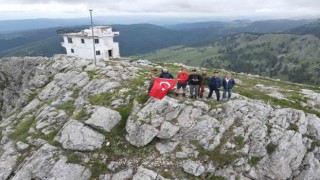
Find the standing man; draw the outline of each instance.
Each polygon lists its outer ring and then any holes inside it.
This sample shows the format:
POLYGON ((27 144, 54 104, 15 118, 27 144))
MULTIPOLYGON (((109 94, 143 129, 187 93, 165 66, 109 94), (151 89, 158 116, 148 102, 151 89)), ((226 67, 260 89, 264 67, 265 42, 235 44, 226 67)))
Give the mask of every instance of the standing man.
POLYGON ((177 76, 177 82, 178 80, 177 85, 176 96, 180 95, 179 94, 180 89, 182 88, 183 92, 183 94, 181 95, 185 96, 186 94, 186 89, 187 83, 189 76, 189 75, 186 70, 186 68, 183 68, 179 74, 177 76))
POLYGON ((208 82, 210 78, 207 76, 207 71, 203 70, 205 71, 202 71, 202 75, 201 76, 202 79, 200 84, 199 95, 200 98, 203 98, 203 95, 205 87, 208 85, 208 82))
POLYGON ((170 79, 174 79, 174 78, 171 73, 169 73, 167 68, 163 68, 163 69, 159 77, 159 78, 170 79))
POLYGON ((229 72, 226 74, 226 78, 224 79, 223 80, 223 98, 226 98, 226 93, 228 93, 228 99, 232 98, 231 97, 232 92, 232 88, 235 86, 235 82, 234 79, 231 78, 231 74, 229 72))
POLYGON ((202 80, 200 75, 196 74, 196 69, 194 69, 193 68, 191 76, 190 74, 188 80, 188 81, 190 88, 190 98, 197 98, 197 97, 199 93, 199 86, 201 82, 201 80, 202 80))
POLYGON ((213 92, 214 90, 216 95, 217 101, 220 101, 220 88, 222 85, 222 80, 219 76, 219 72, 218 71, 214 71, 214 75, 210 80, 210 90, 209 94, 207 98, 211 98, 213 92))

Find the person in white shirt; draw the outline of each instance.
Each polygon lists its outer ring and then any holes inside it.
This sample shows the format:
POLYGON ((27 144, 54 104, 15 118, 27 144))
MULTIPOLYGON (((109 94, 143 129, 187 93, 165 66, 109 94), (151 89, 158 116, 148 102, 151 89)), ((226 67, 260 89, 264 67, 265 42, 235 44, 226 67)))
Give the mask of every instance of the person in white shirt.
POLYGON ((228 99, 232 98, 231 97, 232 92, 232 88, 235 86, 235 82, 234 79, 231 78, 231 74, 228 72, 226 75, 225 79, 223 79, 223 84, 222 82, 223 90, 223 98, 226 98, 226 93, 228 93, 228 99))

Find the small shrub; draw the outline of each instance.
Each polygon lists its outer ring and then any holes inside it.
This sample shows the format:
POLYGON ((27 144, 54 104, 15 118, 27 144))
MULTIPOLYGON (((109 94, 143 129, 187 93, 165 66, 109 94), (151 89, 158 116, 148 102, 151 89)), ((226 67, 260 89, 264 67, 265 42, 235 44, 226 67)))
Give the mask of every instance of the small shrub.
POLYGON ((299 132, 299 127, 298 126, 294 124, 290 124, 290 126, 286 129, 289 130, 293 130, 291 131, 299 132))
POLYGON ((278 145, 271 143, 269 143, 266 147, 267 153, 270 155, 274 152, 278 145))
POLYGON ((136 99, 136 101, 140 104, 145 104, 149 99, 149 95, 147 93, 143 93, 139 95, 136 99))
POLYGON ((127 120, 130 115, 130 114, 132 110, 132 105, 129 105, 129 106, 122 108, 120 108, 114 109, 119 112, 121 116, 121 120, 116 127, 113 128, 112 133, 116 133, 115 134, 123 136, 123 134, 127 134, 126 133, 125 129, 127 120))
POLYGON ((111 104, 112 100, 115 95, 115 93, 102 93, 97 95, 91 96, 90 95, 89 100, 90 104, 95 105, 105 106, 109 106, 111 104))
POLYGON ((78 154, 74 152, 70 152, 67 156, 67 162, 65 163, 69 163, 80 164, 82 163, 82 159, 81 155, 78 154))
POLYGON ((237 137, 234 137, 235 142, 236 142, 240 149, 242 149, 243 148, 245 144, 244 141, 244 137, 240 136, 235 136, 237 137))
POLYGON ((252 156, 250 160, 250 164, 253 166, 257 165, 258 163, 261 159, 261 157, 258 157, 252 156))
POLYGON ((313 151, 315 148, 316 147, 320 147, 320 142, 318 141, 314 141, 311 143, 311 147, 309 151, 313 151))
POLYGON ((226 179, 222 176, 211 176, 209 180, 224 180, 226 179))
POLYGON ((102 174, 107 173, 108 169, 107 167, 107 163, 105 162, 106 163, 96 161, 96 162, 93 163, 91 167, 92 176, 90 177, 93 179, 98 179, 100 174, 102 174))
POLYGON ((207 150, 202 147, 204 146, 199 145, 199 144, 196 140, 192 140, 191 142, 190 140, 190 144, 194 145, 199 153, 199 155, 198 156, 202 158, 203 157, 207 155, 208 153, 208 151, 207 150))
POLYGON ((80 89, 75 89, 74 88, 73 93, 71 96, 72 98, 77 99, 78 98, 80 93, 80 89))
POLYGON ((74 101, 68 101, 64 103, 65 104, 59 105, 56 107, 58 110, 65 110, 69 115, 72 114, 75 108, 74 105, 74 101))
POLYGON ((14 132, 9 135, 9 138, 13 139, 17 141, 20 141, 25 142, 26 138, 31 135, 29 134, 31 133, 28 133, 29 130, 36 120, 35 121, 35 117, 32 117, 32 118, 26 121, 19 124, 18 125, 16 128, 14 132))
POLYGON ((46 136, 44 139, 50 142, 53 142, 54 137, 57 135, 58 131, 59 130, 54 130, 52 131, 47 135, 46 136))
POLYGON ((94 71, 86 71, 86 72, 88 75, 90 80, 91 80, 95 77, 93 76, 96 75, 96 71, 92 70, 94 71))
POLYGON ((30 103, 37 95, 37 93, 33 93, 29 95, 27 101, 27 103, 30 103))
POLYGON ((272 125, 268 124, 266 124, 267 128, 267 132, 269 136, 270 135, 272 131, 272 125))
POLYGON ((87 116, 86 111, 85 109, 81 109, 78 113, 75 114, 73 118, 76 120, 82 120, 87 116))
POLYGON ((229 152, 225 154, 222 154, 221 151, 222 146, 217 146, 213 151, 209 152, 209 159, 214 163, 216 167, 223 167, 223 166, 232 164, 236 159, 240 157, 238 154, 233 153, 229 152))

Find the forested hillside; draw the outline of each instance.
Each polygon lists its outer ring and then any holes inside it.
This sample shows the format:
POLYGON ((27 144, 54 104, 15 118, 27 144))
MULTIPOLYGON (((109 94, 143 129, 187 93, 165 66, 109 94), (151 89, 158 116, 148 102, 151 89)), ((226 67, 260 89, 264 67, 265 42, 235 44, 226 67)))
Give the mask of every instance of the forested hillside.
MULTIPOLYGON (((148 53, 155 50, 176 45, 186 45, 210 42, 219 38, 224 37, 242 32, 261 33, 279 32, 307 24, 315 21, 311 19, 307 20, 284 20, 275 20, 251 22, 247 20, 240 20, 228 22, 213 21, 205 22, 179 24, 163 27, 150 24, 113 25, 112 24, 113 29, 120 32, 120 36, 114 39, 120 43, 120 51, 122 56, 127 56, 148 53)), ((65 31, 65 30, 78 32, 89 26, 74 26, 74 23, 80 23, 84 20, 69 23, 69 27, 61 27, 42 29, 38 29, 18 32, 3 34, 0 35, 0 57, 17 56, 45 56, 50 57, 55 54, 64 53, 66 51, 62 48, 60 42, 63 40, 58 36, 57 31, 65 31)), ((43 19, 39 19, 35 28, 48 26, 48 22, 52 22, 50 27, 54 26, 55 23, 62 22, 53 20, 47 22, 43 19)), ((23 22, 26 23, 26 28, 30 28, 30 22, 23 22)), ((10 20, 11 27, 15 27, 10 20)), ((63 25, 70 21, 66 20, 63 25)), ((21 23, 17 27, 21 28, 21 23)))
POLYGON ((289 33, 298 34, 304 35, 302 34, 312 34, 318 36, 320 36, 320 20, 317 21, 312 23, 297 27, 290 29, 285 32, 289 33))

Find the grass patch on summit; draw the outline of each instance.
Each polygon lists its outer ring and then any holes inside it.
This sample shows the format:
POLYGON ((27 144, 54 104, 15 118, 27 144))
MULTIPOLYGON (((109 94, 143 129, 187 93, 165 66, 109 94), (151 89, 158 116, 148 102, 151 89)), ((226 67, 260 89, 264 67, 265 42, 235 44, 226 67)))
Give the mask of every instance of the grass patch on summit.
POLYGON ((256 166, 262 158, 260 157, 258 157, 252 156, 249 162, 251 166, 256 166))
POLYGON ((64 110, 70 115, 74 112, 75 108, 74 105, 74 101, 71 100, 71 101, 64 102, 64 104, 59 105, 55 108, 59 110, 64 110))
POLYGON ((286 129, 289 130, 293 130, 291 131, 299 132, 299 127, 298 126, 294 124, 290 124, 290 126, 286 129))
POLYGON ((267 153, 270 155, 275 151, 278 146, 277 144, 269 143, 266 147, 267 153))
POLYGON ((10 134, 9 133, 9 138, 12 139, 16 140, 17 141, 25 142, 27 137, 30 136, 30 133, 28 132, 31 127, 35 122, 36 121, 35 117, 33 117, 28 120, 24 122, 19 123, 16 128, 14 132, 10 134))

